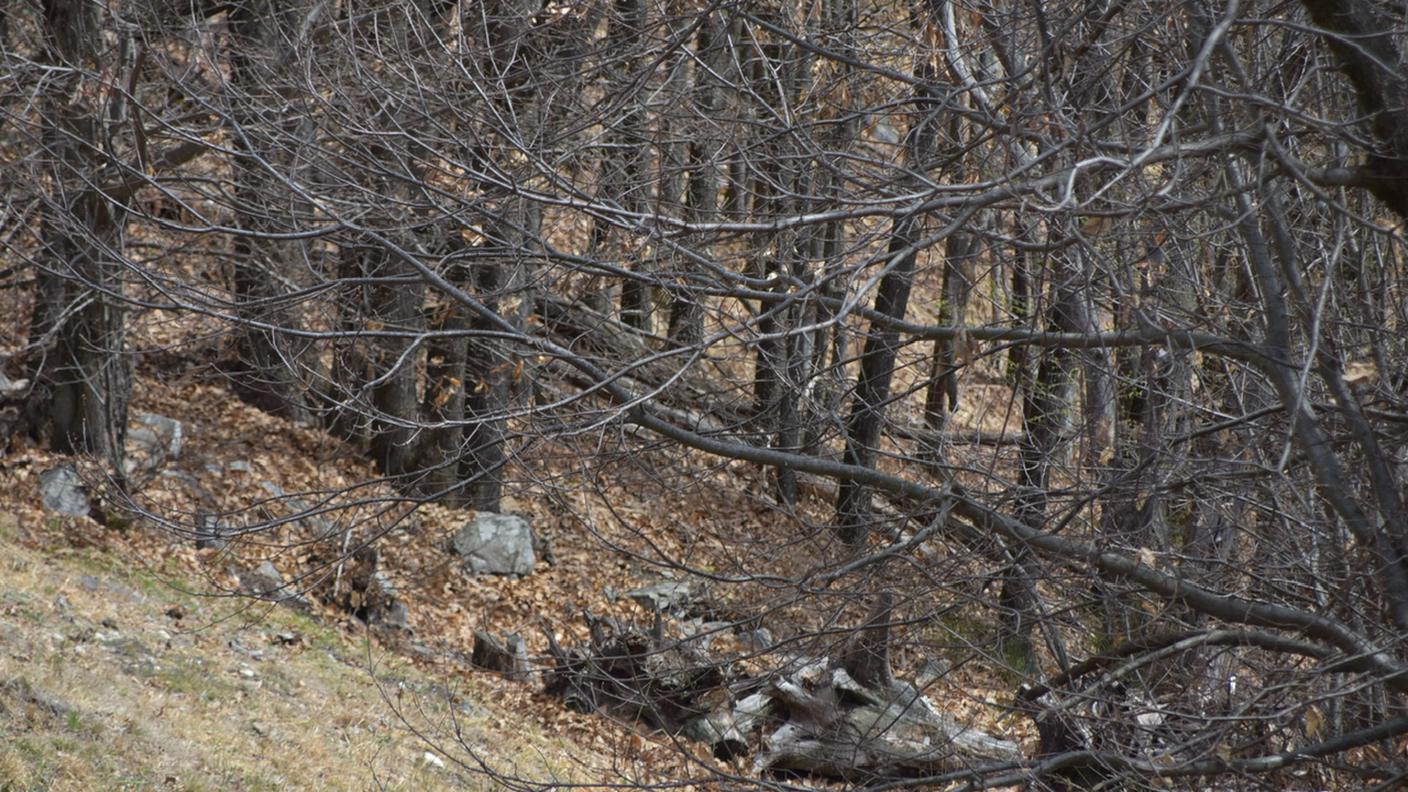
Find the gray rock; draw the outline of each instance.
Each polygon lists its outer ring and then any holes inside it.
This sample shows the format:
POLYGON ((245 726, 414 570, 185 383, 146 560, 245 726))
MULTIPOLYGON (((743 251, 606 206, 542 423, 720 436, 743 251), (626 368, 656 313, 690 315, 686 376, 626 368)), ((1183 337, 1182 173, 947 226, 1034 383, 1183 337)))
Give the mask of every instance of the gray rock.
POLYGON ((139 413, 134 420, 135 426, 129 428, 127 436, 127 452, 123 470, 129 477, 149 476, 179 457, 184 444, 184 431, 180 421, 165 416, 149 413, 139 413))
POLYGON ((464 558, 464 569, 475 574, 526 575, 532 572, 536 562, 533 534, 528 521, 520 516, 481 512, 454 536, 451 545, 454 552, 464 558))
POLYGON ((284 588, 285 583, 281 575, 270 561, 264 561, 257 567, 241 575, 241 585, 246 592, 257 596, 266 597, 277 593, 284 588))
POLYGON ((43 505, 47 510, 74 516, 87 516, 91 509, 84 484, 72 466, 65 464, 42 472, 39 478, 43 505))
POLYGON ((248 594, 271 601, 275 601, 299 609, 306 609, 310 603, 295 590, 286 584, 279 572, 270 561, 264 561, 259 566, 240 575, 241 588, 248 594))
POLYGON ((775 645, 775 638, 767 628, 758 628, 743 633, 739 636, 740 642, 745 649, 751 652, 761 652, 769 650, 775 645))
POLYGON ((656 611, 667 612, 680 609, 693 601, 694 593, 689 582, 665 580, 658 583, 628 592, 626 596, 646 610, 652 612, 656 611))
POLYGON ((195 530, 195 539, 196 547, 200 549, 210 548, 220 550, 228 548, 227 529, 218 522, 212 514, 197 514, 195 530))

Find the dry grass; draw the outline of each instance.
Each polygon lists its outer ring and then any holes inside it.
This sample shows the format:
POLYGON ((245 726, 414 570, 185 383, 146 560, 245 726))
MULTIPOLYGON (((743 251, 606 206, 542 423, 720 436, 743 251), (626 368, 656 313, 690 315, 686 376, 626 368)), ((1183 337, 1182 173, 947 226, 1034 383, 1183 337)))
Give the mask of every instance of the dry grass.
POLYGON ((96 550, 42 544, 57 539, 47 527, 22 525, 11 515, 0 520, 0 790, 178 789, 185 790, 496 789, 453 735, 497 766, 540 780, 590 781, 590 773, 578 762, 583 751, 470 695, 462 682, 449 682, 369 644, 281 608, 251 607, 244 601, 193 597, 169 585, 169 574, 123 573, 120 560, 96 550), (435 750, 445 768, 426 763, 426 750, 435 750))

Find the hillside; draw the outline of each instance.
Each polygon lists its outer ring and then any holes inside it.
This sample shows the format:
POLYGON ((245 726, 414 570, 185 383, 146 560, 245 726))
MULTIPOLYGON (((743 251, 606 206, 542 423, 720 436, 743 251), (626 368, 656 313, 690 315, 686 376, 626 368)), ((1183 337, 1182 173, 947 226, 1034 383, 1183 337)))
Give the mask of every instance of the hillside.
MULTIPOLYGON (((805 513, 790 518, 767 496, 768 480, 754 465, 708 467, 707 458, 676 458, 644 445, 629 455, 591 457, 558 443, 520 461, 505 506, 528 517, 551 550, 527 578, 466 575, 449 548, 451 536, 475 512, 406 503, 355 452, 322 432, 267 415, 219 387, 218 373, 177 366, 165 355, 160 366, 139 366, 134 411, 180 422, 179 450, 153 449, 139 431, 152 419, 134 420, 130 450, 139 470, 126 494, 114 489, 91 460, 63 457, 28 443, 12 449, 0 471, 4 558, 4 710, 9 744, 0 773, 18 789, 157 788, 224 789, 501 788, 504 775, 524 783, 648 783, 715 773, 752 773, 750 756, 720 762, 702 745, 682 744, 637 722, 572 712, 542 690, 542 675, 515 682, 470 664, 475 629, 525 637, 535 672, 552 665, 546 634, 568 645, 587 639, 584 612, 648 625, 651 616, 624 593, 698 570, 745 573, 760 564, 801 576, 836 552, 805 516, 825 503, 810 497, 805 513), (376 543, 379 567, 405 608, 404 626, 372 625, 349 609, 342 564, 362 543, 376 543), (84 516, 65 515, 43 505, 46 470, 76 469, 90 508, 84 516), (185 528, 194 512, 218 512, 230 524, 247 521, 259 530, 203 549, 185 528), (296 608, 251 597, 244 578, 264 562, 271 562, 298 600, 296 608), (323 514, 330 512, 349 528, 328 538, 323 514), (690 472, 693 487, 673 488, 672 468, 690 472), (771 557, 771 547, 794 545, 788 558, 771 557)), ((932 699, 967 722, 1025 740, 1031 732, 1025 720, 998 721, 1007 683, 972 644, 992 628, 958 615, 921 644, 912 635, 895 646, 896 667, 908 673, 938 657, 953 670, 926 690, 932 699)), ((836 644, 808 600, 774 590, 765 580, 715 586, 722 618, 765 627, 789 646, 824 655, 836 644)), ((716 650, 739 652, 738 637, 711 641, 716 650)))
POLYGON ((484 760, 542 779, 593 779, 591 750, 563 739, 547 723, 497 697, 492 681, 448 674, 428 663, 414 663, 361 634, 266 604, 200 595, 179 565, 134 570, 131 558, 99 545, 75 546, 55 522, 47 525, 6 514, 0 521, 0 552, 4 565, 0 603, 0 790, 177 789, 181 790, 384 789, 496 789, 471 762, 471 753, 456 744, 456 733, 484 760))
POLYGON ((798 792, 816 787, 1077 790, 1396 789, 1408 775, 1408 118, 1408 13, 1384 1, 1118 2, 495 0, 14 0, 0 3, 0 515, 7 516, 1 782, 20 788, 128 786, 292 787, 717 788, 798 792))

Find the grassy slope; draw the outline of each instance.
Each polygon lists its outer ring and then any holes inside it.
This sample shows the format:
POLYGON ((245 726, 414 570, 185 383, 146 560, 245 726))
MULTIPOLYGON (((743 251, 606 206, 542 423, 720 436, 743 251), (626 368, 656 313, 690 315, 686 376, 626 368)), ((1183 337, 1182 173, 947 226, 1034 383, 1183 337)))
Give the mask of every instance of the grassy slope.
POLYGON ((516 719, 450 692, 441 681, 371 646, 285 609, 187 595, 169 585, 170 575, 123 572, 119 560, 97 550, 48 545, 10 515, 0 515, 0 790, 177 789, 202 790, 494 788, 489 780, 447 758, 469 756, 465 750, 445 751, 446 768, 426 763, 426 746, 407 725, 431 736, 459 728, 469 743, 537 778, 574 776, 565 744, 524 723, 502 730, 516 719))

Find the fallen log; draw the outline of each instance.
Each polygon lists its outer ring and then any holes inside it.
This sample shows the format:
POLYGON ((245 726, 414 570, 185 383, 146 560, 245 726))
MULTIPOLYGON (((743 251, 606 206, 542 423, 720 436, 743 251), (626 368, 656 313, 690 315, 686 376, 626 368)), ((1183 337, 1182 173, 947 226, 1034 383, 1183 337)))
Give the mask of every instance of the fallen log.
POLYGON ((732 656, 712 657, 699 649, 697 639, 666 639, 659 611, 651 629, 586 614, 591 637, 586 645, 565 650, 548 636, 556 666, 545 675, 548 691, 563 696, 569 706, 587 711, 599 708, 708 745, 720 759, 756 752, 753 765, 759 772, 804 774, 841 779, 908 778, 959 769, 977 763, 1019 760, 1017 745, 969 727, 939 709, 911 683, 894 678, 889 659, 891 599, 887 594, 837 655, 819 658, 785 658, 770 674, 744 675, 732 656))
POLYGON ((549 635, 549 648, 556 666, 546 674, 546 691, 563 697, 572 708, 586 713, 605 708, 620 716, 634 718, 666 732, 679 732, 688 722, 711 711, 719 699, 726 695, 725 664, 716 663, 686 641, 665 641, 660 631, 662 616, 657 612, 655 629, 647 633, 634 625, 585 612, 590 635, 588 646, 564 651, 549 635))
POLYGON ((810 691, 787 679, 777 684, 777 698, 785 703, 788 719, 764 738, 764 748, 754 762, 758 770, 799 772, 851 780, 877 778, 915 777, 953 770, 976 763, 1010 761, 1021 758, 1016 744, 963 725, 941 710, 911 685, 897 681, 887 690, 875 690, 860 684, 844 668, 829 668, 810 691))

